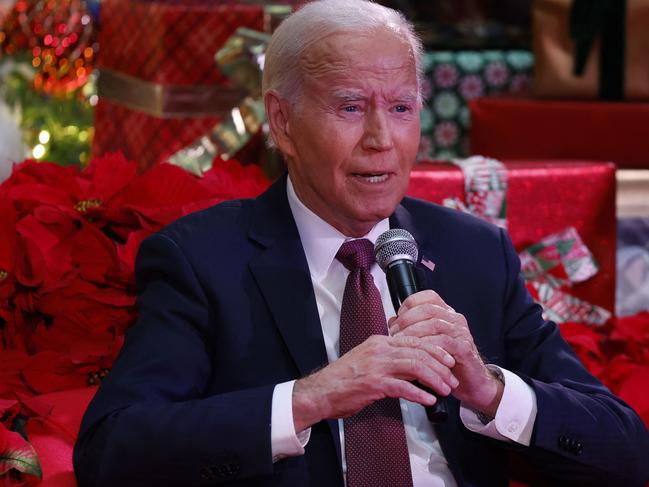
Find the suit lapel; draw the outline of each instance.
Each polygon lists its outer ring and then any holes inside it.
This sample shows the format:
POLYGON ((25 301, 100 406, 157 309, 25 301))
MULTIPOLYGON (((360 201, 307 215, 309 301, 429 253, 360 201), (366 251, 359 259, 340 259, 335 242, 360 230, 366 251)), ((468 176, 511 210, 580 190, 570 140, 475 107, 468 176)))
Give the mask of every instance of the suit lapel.
MULTIPOLYGON (((421 231, 415 226, 412 215, 403 204, 398 206, 390 219, 390 228, 403 228, 411 233, 418 245, 419 255, 416 270, 421 289, 431 289, 439 293, 442 297, 446 295, 444 283, 445 263, 444 255, 439 251, 440 246, 428 235, 443 234, 439 231, 440 227, 434 220, 419 223, 419 227, 426 225, 429 231, 421 231), (434 263, 434 270, 421 263, 425 258, 434 263)), ((459 402, 452 395, 446 399, 449 416, 445 423, 434 425, 435 431, 449 466, 460 486, 463 482, 460 460, 461 456, 460 443, 458 436, 458 430, 464 429, 459 416, 459 402)))
MULTIPOLYGON (((416 264, 416 271, 419 281, 421 289, 432 289, 441 294, 443 282, 439 277, 441 273, 439 266, 443 266, 443 262, 440 262, 440 257, 434 242, 428 238, 429 233, 420 231, 414 224, 412 215, 403 205, 399 205, 395 210, 394 214, 390 218, 390 228, 403 228, 412 234, 416 241, 419 251, 418 260, 416 264), (425 259, 435 263, 435 271, 421 262, 425 259)), ((425 222, 432 226, 433 222, 425 222)))
MULTIPOLYGON (((286 175, 277 181, 267 192, 257 199, 249 236, 264 248, 259 255, 250 262, 249 266, 289 352, 301 376, 305 376, 328 363, 313 287, 305 255, 286 195, 286 175)), ((336 420, 328 420, 340 462, 341 457, 338 424, 336 420)))

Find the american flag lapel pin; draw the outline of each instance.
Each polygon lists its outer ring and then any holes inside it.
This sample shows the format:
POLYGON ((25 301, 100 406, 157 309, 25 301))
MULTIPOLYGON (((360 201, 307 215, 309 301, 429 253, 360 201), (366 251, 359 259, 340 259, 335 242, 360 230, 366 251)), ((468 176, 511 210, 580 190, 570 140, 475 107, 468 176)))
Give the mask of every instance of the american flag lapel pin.
POLYGON ((435 267, 435 263, 425 257, 423 257, 421 261, 422 266, 423 265, 431 271, 434 271, 435 267))

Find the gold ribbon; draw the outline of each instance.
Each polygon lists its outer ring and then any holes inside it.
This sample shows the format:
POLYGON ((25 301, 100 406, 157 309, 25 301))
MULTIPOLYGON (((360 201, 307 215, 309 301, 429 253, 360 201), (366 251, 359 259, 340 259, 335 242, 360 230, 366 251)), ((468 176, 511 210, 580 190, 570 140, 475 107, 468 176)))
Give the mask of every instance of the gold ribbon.
POLYGON ((201 137, 189 146, 178 151, 169 158, 169 162, 184 168, 193 173, 199 175, 210 169, 217 154, 227 160, 243 148, 262 127, 265 121, 265 113, 263 101, 261 97, 261 82, 265 50, 270 39, 270 35, 245 28, 239 28, 215 55, 215 61, 221 72, 229 78, 235 86, 246 91, 249 95, 231 109, 227 116, 207 134, 201 137))
POLYGON ((210 116, 224 116, 246 96, 246 92, 240 89, 231 89, 213 85, 171 85, 149 82, 106 68, 102 68, 99 73, 98 84, 98 92, 101 97, 115 103, 125 106, 130 109, 146 113, 152 116, 165 119, 183 117, 210 116))

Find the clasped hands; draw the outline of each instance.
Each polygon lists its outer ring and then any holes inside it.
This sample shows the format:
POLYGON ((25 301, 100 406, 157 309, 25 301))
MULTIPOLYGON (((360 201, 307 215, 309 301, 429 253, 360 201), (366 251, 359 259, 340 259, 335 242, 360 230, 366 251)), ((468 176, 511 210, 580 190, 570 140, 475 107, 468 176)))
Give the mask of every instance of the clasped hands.
POLYGON ((293 391, 293 414, 296 431, 301 431, 324 419, 349 417, 373 402, 387 397, 401 398, 427 406, 436 403, 436 397, 413 384, 416 380, 441 396, 452 394, 465 405, 493 417, 503 394, 503 384, 492 375, 486 367, 476 347, 464 316, 456 312, 432 290, 425 290, 412 295, 403 302, 397 316, 388 321, 390 336, 373 336, 329 365, 308 376, 296 381, 293 391))

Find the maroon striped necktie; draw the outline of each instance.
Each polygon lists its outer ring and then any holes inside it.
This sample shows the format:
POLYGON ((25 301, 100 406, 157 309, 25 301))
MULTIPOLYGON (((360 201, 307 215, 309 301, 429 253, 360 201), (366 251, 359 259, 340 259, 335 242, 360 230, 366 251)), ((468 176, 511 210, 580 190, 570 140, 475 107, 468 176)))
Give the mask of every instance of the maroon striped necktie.
MULTIPOLYGON (((404 427, 398 398, 385 398, 366 407, 356 414, 344 420, 344 434, 347 487, 404 487, 413 485, 404 427)), ((373 335, 387 335, 387 324, 380 294, 369 269, 374 262, 373 245, 368 239, 345 241, 335 257, 350 271, 347 279, 341 308, 340 351, 341 356, 373 335)))

